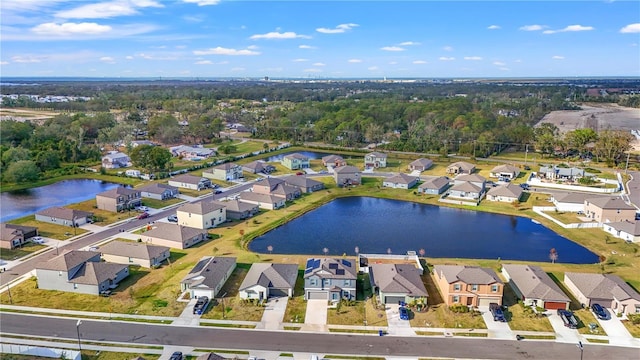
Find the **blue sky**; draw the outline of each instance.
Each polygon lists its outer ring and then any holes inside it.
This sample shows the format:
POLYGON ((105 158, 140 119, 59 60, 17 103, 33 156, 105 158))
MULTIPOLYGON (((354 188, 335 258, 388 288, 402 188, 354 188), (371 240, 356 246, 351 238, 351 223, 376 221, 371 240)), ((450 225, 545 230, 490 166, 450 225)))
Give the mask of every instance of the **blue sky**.
POLYGON ((271 77, 326 78, 509 77, 640 76, 640 1, 634 1, 320 1, 130 0, 86 1, 82 0, 2 0, 0 4, 1 20, 1 76, 169 77, 271 77))

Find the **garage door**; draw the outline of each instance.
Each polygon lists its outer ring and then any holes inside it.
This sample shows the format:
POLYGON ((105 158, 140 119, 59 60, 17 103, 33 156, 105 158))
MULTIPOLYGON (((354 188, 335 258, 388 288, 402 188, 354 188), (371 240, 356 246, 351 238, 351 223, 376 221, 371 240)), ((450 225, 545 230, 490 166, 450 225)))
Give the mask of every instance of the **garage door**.
POLYGON ((566 309, 566 303, 558 302, 545 302, 544 307, 545 309, 549 310, 566 309))
POLYGON ((400 301, 404 301, 406 297, 402 296, 385 296, 384 303, 387 304, 399 304, 400 301))
POLYGON ((488 307, 490 303, 494 302, 498 302, 497 301, 496 299, 488 298, 479 298, 479 301, 478 306, 486 306, 488 307))
POLYGON ((210 298, 211 300, 212 296, 211 291, 207 290, 193 290, 193 295, 195 298, 203 296, 206 296, 210 298))
POLYGON ((287 297, 288 295, 288 291, 284 289, 273 289, 273 288, 269 290, 269 297, 287 297))
POLYGON ((319 292, 308 292, 307 295, 307 300, 327 300, 328 298, 328 293, 326 292, 321 291, 319 292))

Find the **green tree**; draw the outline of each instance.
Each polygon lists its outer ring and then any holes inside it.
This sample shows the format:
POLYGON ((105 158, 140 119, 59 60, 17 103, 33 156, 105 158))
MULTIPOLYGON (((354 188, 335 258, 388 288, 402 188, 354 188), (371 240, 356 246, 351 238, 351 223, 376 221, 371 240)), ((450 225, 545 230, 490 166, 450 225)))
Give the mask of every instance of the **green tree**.
POLYGON ((586 145, 591 142, 595 141, 597 138, 597 133, 593 129, 589 128, 585 128, 581 129, 577 129, 569 132, 565 135, 565 140, 567 145, 570 149, 574 149, 578 151, 582 154, 586 151, 586 145))
POLYGON ((630 145, 634 138, 632 134, 626 131, 610 130, 606 130, 598 133, 598 139, 595 144, 594 151, 599 160, 604 161, 611 164, 616 163, 623 157, 626 151, 630 150, 631 145, 630 145))
POLYGON ((169 150, 158 146, 146 145, 142 145, 133 149, 130 154, 131 161, 135 166, 140 167, 146 170, 150 173, 167 169, 170 165, 172 156, 169 150))
POLYGON ((39 168, 43 171, 51 170, 56 169, 60 167, 60 159, 58 153, 51 151, 40 151, 36 156, 35 162, 39 168))
POLYGON ((534 130, 535 142, 535 147, 538 152, 549 155, 554 153, 555 147, 557 143, 559 133, 559 129, 555 125, 548 123, 543 123, 542 125, 534 130))
POLYGON ((40 174, 40 170, 37 166, 36 163, 30 160, 21 160, 10 164, 4 173, 4 180, 11 183, 21 183, 38 180, 40 174))
POLYGON ((2 153, 2 157, 1 158, 3 166, 4 167, 8 166, 12 163, 23 160, 29 160, 31 156, 30 151, 22 147, 12 147, 2 153))
POLYGON ((149 135, 154 138, 163 143, 173 143, 177 141, 181 138, 182 134, 179 124, 176 118, 168 113, 151 117, 148 122, 148 127, 149 135))

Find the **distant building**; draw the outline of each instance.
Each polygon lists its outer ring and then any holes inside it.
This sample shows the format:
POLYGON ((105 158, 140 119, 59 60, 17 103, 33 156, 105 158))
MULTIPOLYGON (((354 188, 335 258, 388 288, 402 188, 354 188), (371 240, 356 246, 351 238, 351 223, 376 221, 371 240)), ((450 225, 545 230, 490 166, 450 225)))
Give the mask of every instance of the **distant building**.
POLYGON ((128 155, 120 152, 113 152, 102 157, 102 166, 106 169, 114 169, 126 167, 131 166, 131 160, 128 155))

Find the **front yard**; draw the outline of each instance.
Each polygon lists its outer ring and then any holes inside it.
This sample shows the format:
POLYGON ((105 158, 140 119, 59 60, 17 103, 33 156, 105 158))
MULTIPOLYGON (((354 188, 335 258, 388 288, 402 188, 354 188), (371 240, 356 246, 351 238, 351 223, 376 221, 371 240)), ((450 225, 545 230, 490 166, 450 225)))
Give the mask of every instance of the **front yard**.
POLYGON ((66 207, 73 209, 94 213, 94 224, 101 226, 109 225, 119 221, 127 219, 136 216, 137 214, 135 210, 120 212, 119 213, 98 209, 96 207, 96 199, 92 199, 86 201, 74 204, 68 205, 66 207))
POLYGON ((327 325, 351 325, 360 326, 365 325, 365 317, 367 326, 388 326, 384 307, 377 306, 371 298, 368 299, 363 301, 355 301, 350 303, 346 302, 341 303, 339 310, 337 306, 328 309, 327 316, 327 325))
POLYGON ((450 310, 446 304, 440 303, 441 304, 429 305, 428 310, 420 312, 413 310, 411 311, 412 317, 410 321, 412 327, 437 328, 447 328, 451 329, 455 328, 466 329, 487 329, 486 325, 483 319, 482 315, 470 312, 466 313, 456 313, 450 310))
POLYGON ((505 284, 504 288, 503 305, 507 305, 507 309, 504 313, 509 325, 512 330, 550 332, 554 332, 553 328, 547 317, 543 314, 536 314, 531 307, 525 306, 517 298, 515 294, 509 285, 505 284))
POLYGON ((59 240, 66 240, 74 236, 86 233, 88 231, 81 228, 77 228, 38 221, 35 220, 35 215, 31 215, 29 216, 9 221, 9 223, 27 226, 37 227, 40 236, 59 240))
POLYGON ((1 249, 0 254, 0 259, 5 260, 11 260, 21 258, 37 251, 46 247, 46 245, 35 244, 31 242, 28 242, 18 248, 12 249, 1 249))
POLYGON ((219 292, 220 297, 216 299, 214 305, 201 317, 207 319, 218 319, 252 321, 260 321, 264 311, 264 306, 260 305, 256 303, 240 299, 238 290, 242 282, 248 271, 250 264, 239 264, 219 292))

